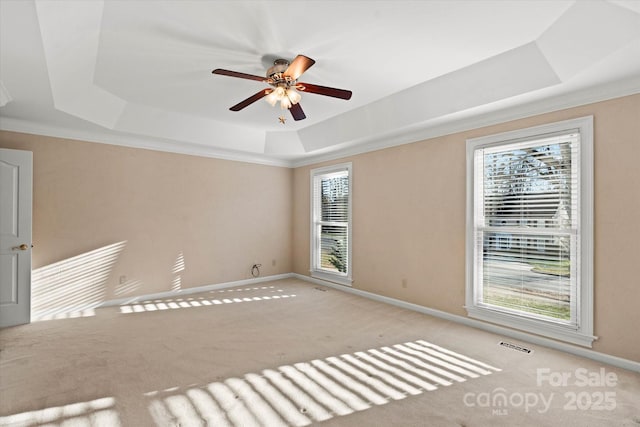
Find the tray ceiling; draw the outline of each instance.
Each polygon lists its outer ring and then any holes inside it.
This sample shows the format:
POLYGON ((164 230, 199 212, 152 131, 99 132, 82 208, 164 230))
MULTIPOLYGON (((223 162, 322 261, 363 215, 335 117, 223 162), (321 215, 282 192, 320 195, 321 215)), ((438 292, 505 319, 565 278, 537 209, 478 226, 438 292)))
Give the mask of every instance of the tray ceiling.
POLYGON ((407 142, 445 132, 640 91, 640 1, 355 1, 331 2, 249 1, 0 1, 0 128, 5 129, 147 148, 273 164, 294 165, 407 142), (288 113, 261 100, 237 113, 228 108, 267 86, 262 83, 210 74, 215 67, 262 75, 276 57, 292 59, 299 53, 317 60, 301 79, 305 82, 353 90, 350 102, 303 92, 301 103, 308 118, 295 123, 288 113), (282 115, 288 119, 283 125, 277 118, 282 115))

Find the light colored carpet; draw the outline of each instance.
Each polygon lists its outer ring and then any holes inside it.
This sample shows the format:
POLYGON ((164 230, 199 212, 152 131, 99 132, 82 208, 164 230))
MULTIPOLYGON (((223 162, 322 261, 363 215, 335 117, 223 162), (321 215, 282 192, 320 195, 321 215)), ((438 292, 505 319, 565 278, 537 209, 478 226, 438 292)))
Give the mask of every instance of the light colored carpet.
POLYGON ((0 425, 23 426, 51 425, 110 426, 250 426, 255 425, 404 426, 640 426, 640 374, 528 344, 298 280, 285 280, 125 306, 98 309, 93 316, 39 322, 0 331, 0 425), (497 345, 502 339, 534 349, 531 355, 497 345))

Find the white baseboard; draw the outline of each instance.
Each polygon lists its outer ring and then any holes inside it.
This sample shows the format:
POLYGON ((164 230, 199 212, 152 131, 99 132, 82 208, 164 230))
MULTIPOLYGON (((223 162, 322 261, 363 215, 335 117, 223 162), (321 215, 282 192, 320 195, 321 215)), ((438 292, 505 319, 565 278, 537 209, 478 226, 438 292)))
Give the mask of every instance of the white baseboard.
POLYGON ((153 299, 159 299, 229 288, 291 278, 295 278, 308 282, 364 297, 376 301, 389 304, 479 329, 572 354, 635 372, 640 372, 640 363, 638 362, 579 347, 519 331, 442 311, 373 293, 295 273, 286 273, 282 274, 260 277, 178 290, 105 301, 95 308, 130 304, 153 299))
POLYGON ((148 300, 175 297, 179 295, 186 295, 241 286, 250 285, 266 282, 285 279, 293 277, 293 273, 286 273, 282 274, 253 278, 216 284, 206 285, 196 287, 164 292, 110 300, 100 303, 96 308, 131 304, 148 300))
POLYGON ((638 362, 606 354, 560 342, 550 339, 496 325, 457 315, 396 299, 345 286, 298 274, 293 272, 290 276, 305 281, 367 298, 418 312, 486 331, 569 353, 621 368, 640 373, 640 363, 638 362))

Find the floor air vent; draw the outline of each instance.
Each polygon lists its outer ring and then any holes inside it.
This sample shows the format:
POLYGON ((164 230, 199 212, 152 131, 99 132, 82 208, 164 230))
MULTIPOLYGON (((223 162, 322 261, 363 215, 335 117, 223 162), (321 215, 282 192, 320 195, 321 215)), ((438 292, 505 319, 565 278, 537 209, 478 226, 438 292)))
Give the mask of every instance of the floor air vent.
POLYGON ((501 346, 508 348, 525 353, 530 354, 534 351, 533 350, 514 344, 502 341, 498 344, 501 346))

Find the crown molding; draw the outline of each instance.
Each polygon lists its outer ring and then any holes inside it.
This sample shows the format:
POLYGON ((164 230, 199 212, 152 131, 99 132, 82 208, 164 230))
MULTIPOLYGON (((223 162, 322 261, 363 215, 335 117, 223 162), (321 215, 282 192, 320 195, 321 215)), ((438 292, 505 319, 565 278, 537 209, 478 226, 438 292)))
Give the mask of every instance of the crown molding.
POLYGON ((432 120, 428 122, 375 137, 356 142, 344 144, 345 148, 317 155, 310 155, 292 160, 292 167, 296 168, 328 161, 343 159, 347 157, 397 146, 451 134, 471 130, 552 112, 636 94, 640 93, 640 77, 633 77, 611 83, 601 85, 526 103, 477 114, 461 112, 452 114, 444 118, 432 120))
POLYGON ((143 137, 138 137, 130 135, 74 129, 5 117, 1 117, 0 124, 0 130, 24 133, 90 142, 107 144, 139 149, 143 149, 203 157, 280 167, 293 167, 290 161, 255 153, 238 152, 186 142, 182 142, 143 137))
POLYGON ((473 110, 455 113, 443 118, 430 121, 370 138, 344 143, 340 148, 316 154, 308 153, 303 155, 293 156, 291 160, 263 154, 232 151, 188 142, 182 142, 120 134, 76 129, 4 117, 0 121, 0 130, 25 133, 144 149, 279 167, 296 168, 393 147, 437 137, 503 123, 515 120, 640 93, 640 76, 626 79, 522 104, 476 114, 473 110))

